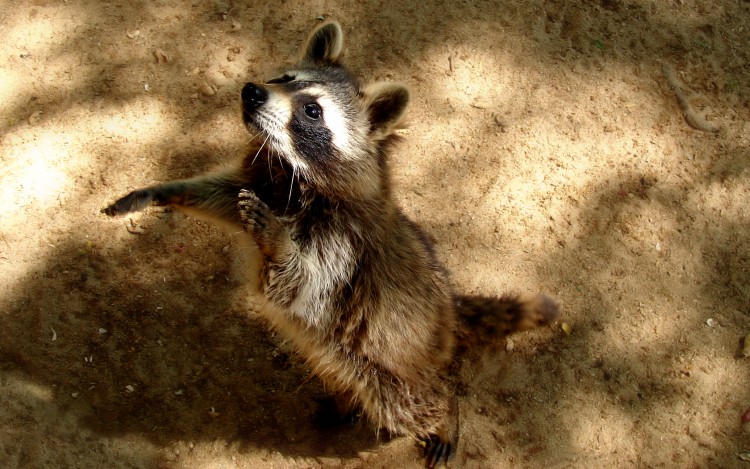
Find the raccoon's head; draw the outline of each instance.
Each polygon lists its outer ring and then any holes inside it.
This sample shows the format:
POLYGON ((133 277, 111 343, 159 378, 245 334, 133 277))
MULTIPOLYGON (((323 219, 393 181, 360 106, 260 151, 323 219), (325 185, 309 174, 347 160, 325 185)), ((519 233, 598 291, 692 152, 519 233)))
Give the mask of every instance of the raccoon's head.
POLYGON ((328 22, 314 29, 305 43, 300 61, 264 84, 248 83, 242 88, 243 118, 251 133, 258 134, 261 143, 267 146, 270 157, 277 157, 292 170, 297 179, 330 197, 370 197, 381 190, 386 147, 394 137, 394 131, 405 112, 409 97, 407 89, 401 85, 390 83, 377 84, 362 88, 358 80, 342 65, 343 32, 336 22, 328 22))

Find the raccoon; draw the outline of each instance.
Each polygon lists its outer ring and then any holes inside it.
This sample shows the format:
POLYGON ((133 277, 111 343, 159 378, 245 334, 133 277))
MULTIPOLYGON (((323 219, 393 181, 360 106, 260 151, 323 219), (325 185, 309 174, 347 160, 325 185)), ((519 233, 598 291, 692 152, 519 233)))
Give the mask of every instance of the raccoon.
POLYGON ((472 328, 499 334, 549 323, 559 314, 556 304, 546 296, 468 298, 457 295, 426 234, 399 209, 392 194, 388 157, 409 102, 409 90, 398 83, 363 85, 342 63, 343 33, 337 22, 327 22, 315 28, 304 44, 298 62, 264 83, 246 83, 241 91, 242 119, 254 138, 253 148, 236 168, 135 190, 102 210, 109 216, 123 215, 153 205, 170 206, 213 219, 222 224, 244 229, 258 247, 261 258, 258 287, 265 302, 261 312, 292 344, 330 391, 344 395, 378 427, 394 434, 412 435, 420 442, 428 468, 447 462, 457 450, 459 409, 448 371, 454 357, 457 336, 468 343, 484 339, 472 328))

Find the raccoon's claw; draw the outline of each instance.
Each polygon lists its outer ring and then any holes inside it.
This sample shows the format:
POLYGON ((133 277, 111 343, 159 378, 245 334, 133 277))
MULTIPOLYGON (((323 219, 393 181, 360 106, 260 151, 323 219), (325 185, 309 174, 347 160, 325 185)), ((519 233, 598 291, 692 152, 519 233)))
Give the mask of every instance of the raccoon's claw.
POLYGON ((143 189, 134 191, 105 208, 100 211, 109 216, 115 216, 127 214, 127 213, 139 211, 151 204, 153 202, 154 198, 153 192, 147 189, 143 189))
POLYGON ((239 214, 244 230, 253 233, 263 232, 273 217, 267 205, 263 202, 252 192, 245 190, 241 190, 239 194, 239 199, 238 206, 239 214))
POLYGON ((430 435, 429 437, 420 439, 421 445, 426 467, 430 469, 447 464, 450 459, 455 455, 455 448, 452 442, 446 441, 435 435, 430 435))

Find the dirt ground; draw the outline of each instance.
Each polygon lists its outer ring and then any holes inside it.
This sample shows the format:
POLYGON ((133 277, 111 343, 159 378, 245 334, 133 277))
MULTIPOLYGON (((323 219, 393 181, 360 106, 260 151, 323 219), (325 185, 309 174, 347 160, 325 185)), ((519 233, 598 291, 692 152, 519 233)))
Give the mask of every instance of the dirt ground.
POLYGON ((346 62, 366 80, 396 80, 411 86, 413 100, 404 141, 392 157, 398 197, 406 212, 430 232, 459 289, 467 293, 546 292, 559 300, 570 334, 556 327, 513 335, 462 368, 461 445, 452 467, 623 467, 750 467, 750 429, 740 418, 750 406, 750 358, 743 358, 740 339, 750 332, 750 2, 745 0, 423 1, 160 1, 0 0, 0 440, 0 468, 155 468, 420 467, 412 440, 379 436, 364 422, 324 428, 319 421, 327 394, 303 365, 248 307, 243 290, 240 233, 227 233, 195 218, 159 209, 120 219, 107 219, 99 209, 136 187, 207 171, 241 157, 249 138, 240 121, 238 96, 243 82, 268 78, 297 52, 302 40, 322 16, 340 21, 347 37, 346 62))

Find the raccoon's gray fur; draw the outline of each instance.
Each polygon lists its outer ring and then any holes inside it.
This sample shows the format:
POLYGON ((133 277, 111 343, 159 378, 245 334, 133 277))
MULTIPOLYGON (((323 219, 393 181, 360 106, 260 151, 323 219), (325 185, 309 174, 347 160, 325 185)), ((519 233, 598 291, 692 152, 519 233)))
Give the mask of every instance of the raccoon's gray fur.
MULTIPOLYGON (((315 28, 306 42, 299 63, 263 84, 248 83, 242 88, 243 119, 250 132, 257 136, 255 147, 236 169, 136 190, 102 210, 112 216, 139 210, 149 205, 171 205, 247 230, 262 254, 261 291, 268 303, 262 312, 286 336, 330 390, 344 395, 360 407, 374 424, 393 433, 414 435, 423 442, 428 467, 443 463, 454 453, 458 440, 458 406, 446 374, 454 353, 458 310, 465 325, 506 332, 550 322, 558 313, 555 303, 543 296, 467 299, 457 297, 425 234, 399 210, 392 197, 387 154, 396 138, 394 131, 404 115, 410 94, 399 84, 382 83, 364 87, 340 62, 344 36, 338 23, 330 22, 315 28)), ((466 332, 459 336, 472 342, 466 332)))

